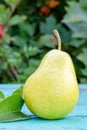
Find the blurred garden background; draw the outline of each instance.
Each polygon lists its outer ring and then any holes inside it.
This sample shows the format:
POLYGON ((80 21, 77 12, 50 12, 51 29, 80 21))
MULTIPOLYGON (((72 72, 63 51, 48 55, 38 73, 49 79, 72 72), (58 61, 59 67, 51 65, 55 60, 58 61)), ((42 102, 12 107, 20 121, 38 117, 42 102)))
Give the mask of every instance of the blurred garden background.
POLYGON ((79 83, 87 83, 87 0, 34 0, 36 1, 28 0, 0 0, 0 83, 24 83, 28 76, 32 74, 32 72, 34 72, 38 66, 43 56, 50 50, 54 48, 57 48, 57 42, 55 37, 53 33, 53 29, 57 29, 59 32, 61 37, 62 43, 62 49, 70 54, 73 60, 75 66, 77 77, 79 83))

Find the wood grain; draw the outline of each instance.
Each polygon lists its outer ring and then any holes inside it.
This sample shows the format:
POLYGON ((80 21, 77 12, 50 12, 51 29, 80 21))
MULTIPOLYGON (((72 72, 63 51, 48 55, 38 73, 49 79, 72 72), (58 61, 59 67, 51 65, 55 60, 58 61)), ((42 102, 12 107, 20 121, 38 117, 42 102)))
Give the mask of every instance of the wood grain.
MULTIPOLYGON (((60 120, 44 120, 37 117, 33 115, 32 115, 32 119, 28 120, 15 122, 7 123, 0 123, 0 130, 87 130, 87 84, 79 84, 80 92, 79 100, 77 105, 73 111, 65 118, 60 120)), ((15 89, 19 88, 20 84, 0 84, 0 90, 2 90, 5 94, 7 96, 11 94, 15 89)), ((24 113, 29 114, 31 115, 31 114, 28 109, 27 109, 25 105, 24 106, 22 110, 24 113)))

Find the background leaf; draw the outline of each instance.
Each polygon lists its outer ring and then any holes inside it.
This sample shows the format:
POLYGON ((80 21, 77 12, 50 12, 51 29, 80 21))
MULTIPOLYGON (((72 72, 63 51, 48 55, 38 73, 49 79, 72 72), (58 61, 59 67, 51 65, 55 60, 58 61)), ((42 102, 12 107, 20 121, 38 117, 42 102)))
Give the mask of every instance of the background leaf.
POLYGON ((68 1, 68 6, 66 8, 67 14, 65 15, 63 20, 62 21, 66 23, 70 23, 83 22, 87 22, 87 12, 86 14, 87 11, 82 8, 80 4, 80 3, 74 1, 70 1, 69 3, 68 1), (77 18, 77 16, 78 16, 78 17, 77 18))
POLYGON ((14 6, 19 2, 22 0, 3 0, 10 6, 14 6))
POLYGON ((0 4, 0 22, 4 24, 6 24, 7 20, 7 16, 8 18, 10 14, 10 11, 8 7, 7 9, 4 5, 0 4))
POLYGON ((13 26, 17 25, 21 23, 25 20, 26 20, 27 17, 24 15, 18 16, 20 15, 15 15, 10 19, 9 26, 13 26))
MULTIPOLYGON (((61 38, 62 44, 62 50, 68 52, 71 56, 75 66, 77 77, 79 83, 87 83, 87 77, 86 75, 87 71, 87 67, 86 58, 84 58, 86 54, 87 53, 82 50, 87 49, 87 0, 73 0, 75 1, 67 0, 59 0, 59 5, 56 6, 52 8, 49 8, 47 4, 47 0, 46 1, 42 0, 33 1, 27 0, 0 0, 0 22, 2 26, 0 31, 3 33, 3 38, 4 39, 0 38, 0 82, 3 83, 10 83, 8 82, 17 83, 24 83, 27 78, 28 77, 36 70, 43 56, 49 51, 53 48, 57 48, 57 44, 50 41, 53 41, 53 29, 55 29, 56 28, 59 32, 61 38), (44 13, 42 10, 45 5, 47 7, 44 13), (80 58, 83 57, 84 61, 80 58), (43 37, 42 39, 40 38, 43 37), (51 40, 49 39, 52 38, 51 40)), ((48 3, 50 3, 50 0, 49 1, 48 3)))
POLYGON ((40 25, 40 29, 41 33, 45 33, 52 34, 54 29, 57 28, 55 29, 59 28, 57 26, 57 22, 53 15, 49 15, 51 16, 47 17, 45 23, 43 21, 40 25))
POLYGON ((86 66, 87 68, 87 48, 86 48, 82 50, 82 54, 81 52, 77 57, 79 60, 83 62, 86 66))
POLYGON ((23 32, 23 31, 30 36, 33 36, 35 32, 36 26, 35 22, 34 24, 31 24, 27 22, 24 22, 20 24, 20 31, 23 32))
MULTIPOLYGON (((78 2, 80 3, 74 1, 70 1, 69 3, 68 1, 68 7, 66 7, 67 14, 65 15, 62 21, 64 23, 71 29, 73 33, 73 37, 87 39, 87 34, 86 36, 87 32, 87 10, 83 8, 82 4, 81 6, 82 1, 78 2)), ((87 9, 87 4, 85 5, 86 7, 87 9)))
POLYGON ((50 48, 55 48, 55 46, 57 43, 55 36, 47 34, 42 36, 41 36, 38 43, 38 46, 43 47, 44 46, 50 48))

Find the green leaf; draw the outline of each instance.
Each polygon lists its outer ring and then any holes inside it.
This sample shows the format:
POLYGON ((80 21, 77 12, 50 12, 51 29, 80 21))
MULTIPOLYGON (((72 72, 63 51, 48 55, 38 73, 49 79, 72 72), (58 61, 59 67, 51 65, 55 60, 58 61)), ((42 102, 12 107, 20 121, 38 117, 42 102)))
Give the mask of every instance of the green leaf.
POLYGON ((3 99, 0 103, 0 115, 9 113, 10 112, 18 111, 21 110, 22 107, 24 102, 21 96, 19 95, 21 94, 14 94, 12 95, 7 97, 3 99))
POLYGON ((12 37, 10 35, 6 34, 4 36, 3 42, 4 40, 4 42, 9 44, 12 40, 12 37))
POLYGON ((41 37, 39 40, 38 44, 41 48, 43 46, 51 48, 55 48, 55 46, 57 42, 54 36, 52 35, 47 34, 42 36, 41 37))
POLYGON ((26 67, 25 72, 27 76, 31 75, 31 73, 32 73, 36 70, 39 65, 41 60, 40 59, 36 59, 32 58, 29 60, 29 68, 27 69, 26 67))
POLYGON ((82 50, 82 54, 81 52, 77 57, 78 59, 84 63, 87 68, 87 48, 85 48, 82 50))
POLYGON ((21 97, 23 94, 23 86, 19 87, 21 88, 15 90, 12 94, 20 94, 21 97))
POLYGON ((82 6, 82 8, 87 10, 87 0, 82 1, 84 0, 80 0, 80 6, 82 6))
POLYGON ((36 47, 28 46, 30 47, 24 46, 23 49, 23 51, 26 57, 28 58, 29 56, 33 56, 39 53, 41 51, 36 47))
POLYGON ((24 102, 21 95, 20 94, 21 90, 16 90, 12 95, 7 97, 3 99, 2 100, 0 103, 0 122, 6 122, 20 120, 28 119, 31 117, 26 115, 20 111, 22 107, 24 102))
POLYGON ((79 3, 74 1, 70 2, 72 1, 68 2, 68 5, 66 9, 67 12, 62 21, 64 23, 71 29, 73 33, 73 37, 78 38, 80 38, 87 39, 87 10, 83 10, 85 9, 81 7, 81 3, 79 1, 79 3))
POLYGON ((17 36, 16 35, 13 39, 14 44, 20 47, 20 48, 25 46, 25 45, 27 41, 28 40, 23 37, 17 36))
POLYGON ((53 30, 56 28, 57 30, 58 27, 57 22, 54 16, 52 15, 51 15, 48 17, 47 18, 45 23, 41 23, 40 25, 40 29, 41 33, 45 33, 52 34, 53 30))
POLYGON ((36 47, 31 47, 31 45, 28 49, 28 54, 29 56, 33 56, 39 53, 41 51, 36 47))
POLYGON ((87 78, 83 78, 85 77, 81 78, 81 83, 83 84, 87 83, 87 78))
POLYGON ((62 24, 58 24, 58 31, 60 35, 62 42, 63 43, 68 44, 69 42, 70 40, 71 42, 71 31, 70 30, 65 28, 62 24))
POLYGON ((67 26, 73 31, 73 36, 74 38, 78 38, 87 39, 87 23, 74 23, 70 24, 70 22, 67 26))
POLYGON ((31 117, 19 111, 16 112, 13 112, 0 115, 0 122, 8 122, 12 121, 25 120, 30 118, 31 117))
POLYGON ((5 97, 2 91, 0 91, 0 101, 5 97))
MULTIPOLYGON (((87 68, 85 69, 81 69, 83 75, 87 77, 87 68)), ((86 79, 87 79, 87 78, 86 77, 86 79)))
POLYGON ((20 31, 23 32, 23 31, 30 36, 33 36, 35 32, 36 26, 35 22, 34 24, 30 24, 30 23, 25 22, 21 24, 20 25, 20 31))
POLYGON ((69 46, 70 45, 74 47, 79 48, 84 42, 84 40, 78 39, 73 39, 69 42, 69 46))
POLYGON ((18 16, 20 15, 14 15, 11 19, 9 23, 9 26, 13 26, 17 25, 21 23, 25 20, 26 20, 27 17, 24 15, 18 16))
POLYGON ((87 11, 85 11, 81 8, 80 3, 73 1, 72 2, 68 2, 68 6, 66 8, 67 13, 66 14, 64 17, 64 19, 62 21, 65 23, 70 23, 83 22, 87 22, 87 11), (78 16, 78 17, 77 18, 77 16, 78 16))
POLYGON ((10 6, 14 6, 22 0, 3 0, 10 6))
POLYGON ((10 10, 3 5, 1 3, 0 8, 0 22, 4 24, 7 22, 7 18, 8 18, 10 14, 10 10))

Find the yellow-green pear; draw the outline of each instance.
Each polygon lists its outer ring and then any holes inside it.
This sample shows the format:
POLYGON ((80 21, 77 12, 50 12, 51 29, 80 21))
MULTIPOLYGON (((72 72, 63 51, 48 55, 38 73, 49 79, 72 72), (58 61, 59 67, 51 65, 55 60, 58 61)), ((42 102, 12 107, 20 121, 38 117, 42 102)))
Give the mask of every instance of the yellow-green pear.
POLYGON ((58 49, 54 49, 48 52, 43 58, 38 68, 26 81, 24 85, 23 91, 24 97, 25 102, 30 111, 39 117, 46 119, 58 119, 63 118, 73 110, 73 109, 76 105, 78 100, 79 94, 78 84, 77 80, 73 63, 71 58, 67 52, 61 51, 61 40, 58 32, 56 31, 58 30, 54 30, 54 34, 55 34, 58 40, 58 49))

